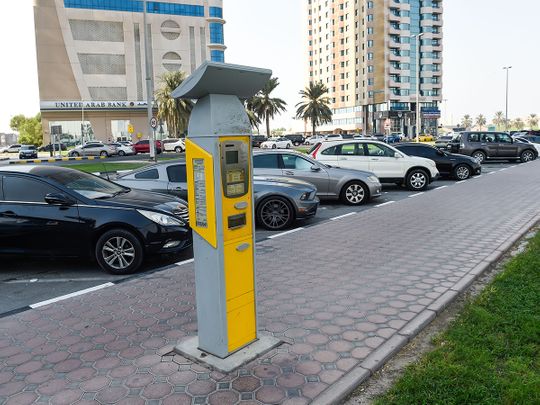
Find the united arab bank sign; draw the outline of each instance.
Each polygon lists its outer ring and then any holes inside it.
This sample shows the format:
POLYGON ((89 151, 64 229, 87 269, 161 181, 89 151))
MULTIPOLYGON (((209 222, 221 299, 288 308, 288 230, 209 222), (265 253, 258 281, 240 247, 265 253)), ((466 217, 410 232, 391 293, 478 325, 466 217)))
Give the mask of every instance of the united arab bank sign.
POLYGON ((77 111, 86 110, 90 111, 107 110, 145 110, 147 107, 147 103, 142 101, 42 101, 40 104, 41 111, 77 111))

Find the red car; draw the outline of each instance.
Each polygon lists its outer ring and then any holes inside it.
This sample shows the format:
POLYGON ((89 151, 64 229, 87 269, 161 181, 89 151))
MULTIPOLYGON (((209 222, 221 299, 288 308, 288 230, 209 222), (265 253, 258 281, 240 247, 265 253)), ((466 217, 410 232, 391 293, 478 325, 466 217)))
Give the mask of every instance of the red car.
MULTIPOLYGON (((141 140, 133 145, 133 148, 135 152, 135 154, 142 153, 150 153, 150 147, 149 140, 141 140)), ((161 141, 155 141, 156 147, 156 151, 159 155, 162 151, 162 146, 161 141)))

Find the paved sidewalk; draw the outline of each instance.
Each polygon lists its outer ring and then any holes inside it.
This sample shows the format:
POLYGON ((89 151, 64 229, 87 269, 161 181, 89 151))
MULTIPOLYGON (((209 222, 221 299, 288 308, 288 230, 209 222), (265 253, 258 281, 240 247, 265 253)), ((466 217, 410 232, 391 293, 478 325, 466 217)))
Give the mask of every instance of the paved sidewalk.
POLYGON ((214 372, 171 353, 173 345, 196 332, 193 267, 189 264, 0 320, 0 404, 45 403, 199 404, 268 403, 304 404, 311 402, 327 404, 339 398, 378 368, 436 315, 540 217, 540 160, 420 195, 258 244, 257 251, 260 328, 288 342, 230 375, 214 372))

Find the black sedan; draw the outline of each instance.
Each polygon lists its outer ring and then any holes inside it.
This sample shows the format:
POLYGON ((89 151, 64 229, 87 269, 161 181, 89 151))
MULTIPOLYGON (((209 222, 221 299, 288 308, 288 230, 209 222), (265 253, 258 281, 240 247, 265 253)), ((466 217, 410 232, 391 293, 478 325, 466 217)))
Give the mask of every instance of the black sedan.
POLYGON ((129 274, 138 269, 148 254, 175 253, 189 247, 193 241, 188 223, 187 203, 176 197, 122 187, 99 177, 71 169, 52 166, 36 166, 22 165, 0 169, 0 254, 17 255, 86 257, 95 258, 103 269, 114 274, 129 274))
POLYGON ((416 143, 403 143, 395 145, 395 147, 404 153, 411 156, 416 156, 430 159, 435 162, 438 170, 442 176, 450 176, 460 180, 465 180, 472 176, 481 174, 481 165, 473 158, 468 156, 457 154, 452 154, 428 145, 416 143))

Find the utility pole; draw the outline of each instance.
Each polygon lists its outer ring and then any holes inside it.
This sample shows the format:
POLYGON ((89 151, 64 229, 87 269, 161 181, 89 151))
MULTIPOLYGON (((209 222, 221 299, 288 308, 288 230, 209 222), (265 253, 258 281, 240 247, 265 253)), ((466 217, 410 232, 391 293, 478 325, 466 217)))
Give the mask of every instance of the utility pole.
POLYGON ((147 0, 143 0, 143 4, 144 10, 143 14, 144 36, 144 47, 146 67, 146 78, 147 100, 147 127, 150 151, 150 159, 157 161, 156 148, 154 136, 154 131, 150 123, 153 116, 153 90, 152 63, 149 52, 149 47, 148 43, 151 33, 148 29, 147 20, 147 0))
POLYGON ((505 124, 505 128, 507 132, 509 129, 508 110, 509 89, 509 70, 513 67, 511 66, 506 66, 508 67, 503 67, 503 70, 506 70, 506 103, 505 124))

